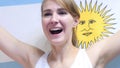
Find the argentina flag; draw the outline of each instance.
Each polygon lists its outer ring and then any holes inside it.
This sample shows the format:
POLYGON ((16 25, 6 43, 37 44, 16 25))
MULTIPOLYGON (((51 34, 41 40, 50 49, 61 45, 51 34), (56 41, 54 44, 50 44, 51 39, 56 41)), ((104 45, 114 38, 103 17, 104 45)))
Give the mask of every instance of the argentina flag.
MULTIPOLYGON (((42 0, 0 0, 0 28, 1 26, 3 27, 15 37, 20 40, 26 43, 30 44, 43 50, 46 52, 47 52, 51 49, 50 48, 48 41, 46 39, 42 30, 41 19, 41 6, 42 0)), ((112 33, 114 33, 118 31, 120 27, 119 28, 120 24, 119 22, 120 18, 120 8, 117 6, 120 6, 120 1, 118 0, 114 1, 114 0, 75 0, 75 1, 82 11, 84 9, 80 6, 83 6, 85 9, 87 5, 89 6, 91 1, 92 1, 92 4, 90 4, 94 7, 98 7, 101 3, 101 9, 104 9, 106 6, 106 11, 110 9, 110 11, 106 14, 113 14, 112 18, 110 19, 115 19, 110 21, 111 23, 115 23, 115 25, 113 25, 109 26, 113 29, 107 29, 112 33), (97 5, 94 4, 97 2, 97 5), (83 5, 80 5, 81 4, 83 5)), ((19 64, 17 63, 9 57, 2 52, 0 50, 0 68, 24 68, 19 64)), ((109 64, 107 64, 106 68, 120 68, 120 56, 119 56, 112 60, 109 64)), ((88 43, 89 43, 89 41, 93 39, 91 37, 90 39, 90 40, 82 39, 85 40, 82 42, 88 43)), ((96 34, 95 38, 96 37, 99 37, 100 34, 96 34)), ((80 47, 84 46, 84 44, 84 43, 80 45, 82 46, 80 47)), ((105 34, 110 36, 112 34, 105 34)), ((85 47, 88 45, 90 44, 86 44, 85 47)), ((97 42, 95 41, 93 40, 93 42, 97 42)), ((101 26, 103 25, 102 23, 101 26)))

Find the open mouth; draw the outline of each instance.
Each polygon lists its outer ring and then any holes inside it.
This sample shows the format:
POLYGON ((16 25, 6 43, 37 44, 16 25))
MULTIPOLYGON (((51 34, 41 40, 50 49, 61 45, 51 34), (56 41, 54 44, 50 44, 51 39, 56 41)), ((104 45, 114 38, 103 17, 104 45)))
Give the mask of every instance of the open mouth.
POLYGON ((49 30, 51 34, 58 34, 62 32, 64 30, 61 28, 53 28, 49 30))

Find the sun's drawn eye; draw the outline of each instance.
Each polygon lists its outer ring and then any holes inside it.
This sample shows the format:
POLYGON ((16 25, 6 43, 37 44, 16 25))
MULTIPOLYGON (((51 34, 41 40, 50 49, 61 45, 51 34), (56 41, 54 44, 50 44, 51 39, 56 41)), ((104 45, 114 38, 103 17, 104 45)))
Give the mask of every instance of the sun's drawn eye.
POLYGON ((81 25, 85 24, 85 20, 84 22, 83 20, 78 23, 81 25))
POLYGON ((92 24, 96 22, 95 20, 91 19, 89 20, 89 24, 92 24))

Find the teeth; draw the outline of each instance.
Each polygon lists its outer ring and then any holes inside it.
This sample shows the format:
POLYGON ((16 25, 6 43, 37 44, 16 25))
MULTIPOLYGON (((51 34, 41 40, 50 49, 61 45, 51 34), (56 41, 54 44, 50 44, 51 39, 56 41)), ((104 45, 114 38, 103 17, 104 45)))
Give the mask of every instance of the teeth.
POLYGON ((51 28, 53 29, 49 29, 52 31, 61 30, 61 28, 51 28))

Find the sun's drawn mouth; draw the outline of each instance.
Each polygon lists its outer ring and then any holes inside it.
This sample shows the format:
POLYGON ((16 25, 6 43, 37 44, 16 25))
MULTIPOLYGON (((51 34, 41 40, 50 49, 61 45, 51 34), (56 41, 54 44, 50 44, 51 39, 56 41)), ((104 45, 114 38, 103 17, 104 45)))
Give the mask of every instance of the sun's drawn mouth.
POLYGON ((87 32, 85 33, 81 34, 87 36, 88 36, 92 34, 92 32, 87 32))

